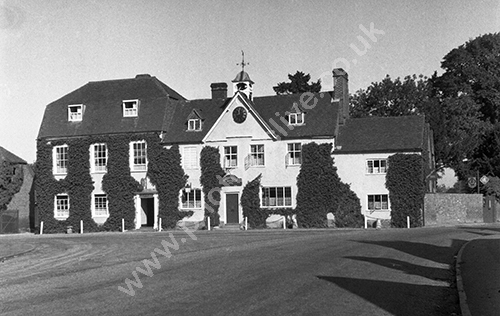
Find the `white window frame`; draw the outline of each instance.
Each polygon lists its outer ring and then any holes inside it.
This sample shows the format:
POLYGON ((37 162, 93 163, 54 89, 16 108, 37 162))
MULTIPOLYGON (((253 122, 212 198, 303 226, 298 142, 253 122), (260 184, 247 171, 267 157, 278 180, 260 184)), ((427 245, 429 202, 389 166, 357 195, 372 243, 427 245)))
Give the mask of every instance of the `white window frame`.
POLYGON ((66 144, 63 145, 53 146, 53 174, 56 175, 66 175, 68 171, 69 156, 68 158, 69 146, 66 144), (61 150, 61 152, 58 151, 61 150))
POLYGON ((265 148, 263 144, 257 144, 253 145, 250 145, 250 155, 249 153, 250 161, 250 165, 253 166, 265 166, 265 148))
POLYGON ((388 194, 368 194, 367 197, 367 209, 372 212, 375 211, 389 211, 390 209, 389 202, 389 198, 388 194), (378 200, 377 202, 377 198, 378 196, 378 200), (369 205, 372 204, 372 206, 369 205))
POLYGON ((133 99, 129 100, 123 100, 122 103, 123 117, 137 117, 138 115, 139 107, 139 103, 140 103, 138 99, 133 99), (130 105, 132 105, 132 107, 127 107, 130 105))
POLYGON ((83 105, 81 104, 75 104, 73 105, 68 105, 68 121, 73 122, 77 122, 82 121, 83 117, 83 105), (76 111, 72 111, 75 109, 76 109, 76 111))
POLYGON ((182 164, 184 169, 198 169, 199 167, 198 154, 198 148, 195 146, 184 146, 182 150, 182 164))
POLYGON ((185 188, 181 192, 180 198, 181 200, 179 204, 181 205, 180 209, 202 209, 203 207, 203 193, 201 189, 202 188, 191 188, 187 193, 185 188))
POLYGON ((366 174, 386 174, 388 166, 388 162, 386 158, 377 158, 373 159, 367 159, 366 164, 366 174))
POLYGON ((224 168, 237 168, 238 166, 238 146, 234 145, 230 146, 224 146, 224 168))
POLYGON ((70 207, 70 202, 69 195, 65 193, 60 193, 62 194, 56 194, 54 197, 54 218, 57 220, 65 220, 69 217, 70 207), (58 203, 59 200, 63 201, 63 197, 66 202, 65 204, 58 203))
POLYGON ((201 119, 189 119, 188 122, 188 131, 201 131, 202 129, 202 124, 201 119))
POLYGON ((147 144, 145 140, 142 140, 138 141, 134 141, 130 143, 130 167, 131 171, 147 171, 148 160, 147 157, 147 144), (144 162, 141 162, 137 163, 138 160, 142 160, 142 157, 136 156, 136 152, 137 154, 140 149, 142 153, 142 148, 138 148, 136 149, 135 145, 144 145, 144 162))
POLYGON ((304 123, 305 116, 304 113, 290 113, 288 116, 289 125, 303 125, 304 123))
POLYGON ((107 173, 108 151, 107 144, 105 143, 95 143, 90 146, 91 160, 91 169, 93 173, 107 173), (104 156, 96 157, 97 154, 103 152, 100 150, 96 150, 96 147, 100 147, 97 149, 99 149, 103 148, 101 147, 104 146, 104 156), (102 161, 104 161, 104 165, 101 164, 102 161))
POLYGON ((287 146, 287 165, 293 166, 296 165, 301 165, 302 161, 302 157, 301 153, 302 145, 301 143, 288 143, 287 146))
POLYGON ((93 195, 92 204, 92 216, 93 218, 98 217, 109 217, 109 202, 107 196, 107 194, 95 194, 93 195), (104 198, 105 200, 105 205, 103 209, 102 205, 102 200, 98 203, 97 199, 102 199, 104 198), (98 212, 102 212, 102 211, 106 212, 104 214, 102 213, 98 214, 98 212))
POLYGON ((292 207, 292 199, 293 195, 291 186, 263 186, 261 192, 261 207, 266 208, 283 208, 292 207), (281 194, 281 201, 280 198, 280 192, 281 194), (286 194, 289 193, 289 196, 286 194), (274 197, 271 196, 274 195, 274 197))

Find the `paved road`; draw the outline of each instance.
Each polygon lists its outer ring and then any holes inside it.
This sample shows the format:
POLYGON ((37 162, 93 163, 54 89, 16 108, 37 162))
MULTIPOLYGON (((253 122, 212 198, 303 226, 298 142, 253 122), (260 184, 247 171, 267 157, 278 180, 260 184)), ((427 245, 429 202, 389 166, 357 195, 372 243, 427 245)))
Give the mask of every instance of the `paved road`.
POLYGON ((362 230, 211 232, 199 231, 188 234, 182 231, 155 233, 119 233, 47 236, 1 237, 0 242, 20 242, 36 247, 33 251, 0 263, 0 315, 289 315, 446 315, 459 314, 457 293, 453 285, 453 260, 461 246, 477 236, 475 228, 424 228, 407 230, 362 230), (132 272, 140 277, 140 282, 127 288, 126 279, 137 282, 132 272), (146 269, 143 260, 151 260, 150 271, 146 269), (178 243, 178 247, 165 245, 165 241, 178 243), (142 269, 148 276, 136 271, 142 269), (151 257, 153 251, 158 261, 151 257))

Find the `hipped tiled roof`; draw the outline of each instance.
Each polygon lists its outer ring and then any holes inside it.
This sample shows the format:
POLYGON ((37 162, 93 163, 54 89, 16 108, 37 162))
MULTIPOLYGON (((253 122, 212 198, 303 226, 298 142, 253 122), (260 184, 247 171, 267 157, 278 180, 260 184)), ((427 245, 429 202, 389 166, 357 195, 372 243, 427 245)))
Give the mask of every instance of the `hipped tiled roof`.
POLYGON ((415 115, 414 116, 351 118, 346 121, 345 125, 339 127, 339 134, 336 141, 336 147, 335 154, 362 153, 393 152, 417 152, 422 150, 424 145, 425 117, 415 115))
POLYGON ((185 100, 182 96, 156 78, 148 75, 138 75, 136 78, 95 82, 90 82, 82 87, 47 105, 39 133, 38 138, 63 137, 116 133, 135 132, 161 131, 164 126, 164 117, 172 116, 173 108, 170 103, 177 100, 185 100), (122 108, 122 100, 139 99, 138 117, 123 117, 122 108), (76 104, 84 104, 83 120, 79 122, 68 122, 68 106, 76 104))
MULTIPOLYGON (((317 104, 309 109, 303 109, 305 116, 305 124, 298 126, 293 126, 292 129, 281 121, 279 117, 285 117, 285 112, 291 112, 295 103, 299 104, 300 109, 301 94, 267 96, 263 97, 254 97, 252 102, 241 94, 245 101, 250 103, 270 128, 283 139, 329 137, 334 137, 336 131, 339 106, 336 102, 332 102, 332 97, 331 92, 316 93, 308 103, 311 106, 316 99, 317 104), (274 124, 270 124, 271 119, 281 127, 281 130, 276 128, 274 124), (282 130, 286 130, 286 135, 282 134, 282 130)), ((232 99, 227 99, 206 99, 187 101, 181 101, 175 102, 175 117, 164 135, 163 143, 200 143, 232 99), (189 115, 194 109, 202 118, 202 131, 187 131, 187 119, 189 115)))

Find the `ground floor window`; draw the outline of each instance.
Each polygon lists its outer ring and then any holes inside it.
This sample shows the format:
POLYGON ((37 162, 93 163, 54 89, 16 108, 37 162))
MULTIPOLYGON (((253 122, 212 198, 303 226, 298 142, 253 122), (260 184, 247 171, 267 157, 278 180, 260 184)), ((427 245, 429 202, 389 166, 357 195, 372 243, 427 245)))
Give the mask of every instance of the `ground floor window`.
POLYGON ((292 205, 292 200, 291 187, 264 187, 262 190, 262 207, 286 207, 292 205))
POLYGON ((107 195, 103 194, 98 194, 94 195, 94 216, 107 216, 109 215, 108 210, 107 195))
POLYGON ((66 194, 59 194, 55 196, 55 218, 65 219, 69 217, 69 206, 70 208, 69 200, 69 196, 66 194))
POLYGON ((202 198, 201 189, 187 189, 189 190, 184 189, 182 192, 182 208, 189 209, 197 208, 201 208, 202 206, 202 198))
POLYGON ((389 210, 388 199, 388 195, 386 194, 377 194, 375 195, 368 195, 368 209, 373 211, 378 210, 389 210))

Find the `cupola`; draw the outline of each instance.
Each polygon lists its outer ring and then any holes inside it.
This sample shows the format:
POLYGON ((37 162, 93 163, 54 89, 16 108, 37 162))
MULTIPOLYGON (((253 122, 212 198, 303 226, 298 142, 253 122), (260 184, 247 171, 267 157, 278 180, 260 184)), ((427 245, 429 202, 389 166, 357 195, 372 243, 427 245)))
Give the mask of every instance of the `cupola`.
POLYGON ((253 99, 253 86, 254 82, 249 77, 248 73, 242 70, 242 71, 238 73, 234 80, 232 80, 233 84, 233 90, 235 94, 238 90, 239 91, 243 93, 251 100, 253 99))

